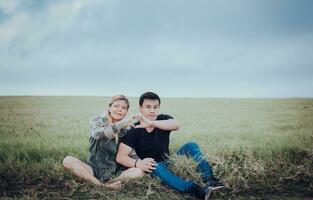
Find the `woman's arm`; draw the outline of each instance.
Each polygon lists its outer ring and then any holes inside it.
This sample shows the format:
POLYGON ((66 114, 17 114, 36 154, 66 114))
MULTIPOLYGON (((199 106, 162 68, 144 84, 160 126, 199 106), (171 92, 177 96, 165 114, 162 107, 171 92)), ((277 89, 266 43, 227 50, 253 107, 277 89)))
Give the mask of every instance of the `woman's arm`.
POLYGON ((105 137, 109 138, 113 137, 113 135, 118 133, 122 130, 121 129, 125 128, 129 125, 130 121, 131 120, 125 119, 124 119, 120 121, 113 124, 111 124, 107 123, 106 126, 102 126, 104 125, 103 122, 101 122, 99 118, 97 118, 91 122, 90 127, 90 133, 93 138, 97 140, 105 137))

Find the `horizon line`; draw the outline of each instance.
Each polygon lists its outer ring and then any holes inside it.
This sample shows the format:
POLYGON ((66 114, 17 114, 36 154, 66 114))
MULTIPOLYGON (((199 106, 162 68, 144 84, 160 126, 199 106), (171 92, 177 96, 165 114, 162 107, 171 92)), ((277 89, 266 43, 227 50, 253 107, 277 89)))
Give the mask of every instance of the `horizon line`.
MULTIPOLYGON (((313 97, 241 97, 221 96, 159 96, 162 98, 186 98, 205 99, 313 99, 313 97)), ((0 97, 102 97, 109 98, 113 96, 111 95, 76 95, 78 94, 72 95, 28 95, 18 95, 20 94, 14 95, 6 95, 0 94, 0 97)), ((139 98, 139 96, 135 96, 131 95, 129 96, 125 95, 129 98, 139 98)))

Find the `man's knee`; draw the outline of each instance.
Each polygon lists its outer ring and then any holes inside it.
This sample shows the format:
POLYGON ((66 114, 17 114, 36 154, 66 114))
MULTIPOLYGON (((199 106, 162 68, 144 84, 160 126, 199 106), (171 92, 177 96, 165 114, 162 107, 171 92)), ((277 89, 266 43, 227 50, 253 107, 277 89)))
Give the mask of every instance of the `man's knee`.
POLYGON ((70 169, 72 166, 73 160, 74 162, 74 157, 72 156, 66 156, 63 161, 63 165, 65 168, 70 169))
POLYGON ((157 165, 155 170, 150 174, 153 176, 158 176, 158 177, 164 173, 167 169, 167 167, 162 163, 158 163, 158 165, 157 165))
POLYGON ((189 142, 185 144, 178 150, 177 154, 178 153, 179 155, 186 154, 188 155, 195 151, 199 150, 200 149, 197 143, 193 142, 189 142))
POLYGON ((187 149, 191 149, 194 150, 195 149, 199 149, 199 145, 197 143, 193 142, 189 142, 187 143, 183 146, 187 149))

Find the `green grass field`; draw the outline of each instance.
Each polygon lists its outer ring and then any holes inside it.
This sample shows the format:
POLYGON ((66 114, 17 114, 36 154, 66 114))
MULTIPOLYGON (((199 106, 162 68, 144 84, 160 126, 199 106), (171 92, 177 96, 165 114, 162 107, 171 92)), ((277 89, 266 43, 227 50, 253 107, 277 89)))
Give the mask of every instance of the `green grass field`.
MULTIPOLYGON (((292 199, 313 198, 313 99, 222 99, 162 98, 161 111, 171 115, 179 121, 181 125, 180 130, 171 134, 171 142, 170 149, 172 153, 187 141, 194 141, 198 143, 213 166, 217 177, 221 178, 232 190, 214 193, 213 198, 228 199, 292 199)), ((64 170, 61 164, 63 159, 67 155, 74 155, 85 162, 88 152, 88 124, 91 118, 101 113, 107 105, 109 99, 102 97, 0 97, 0 198, 61 199, 167 199, 194 199, 190 196, 181 194, 163 185, 159 181, 146 176, 142 179, 130 181, 123 183, 123 189, 116 191, 95 187, 76 178, 64 170)), ((195 171, 195 165, 190 159, 173 156, 175 163, 172 167, 175 173, 189 179, 193 179, 201 184, 199 176, 195 171)), ((131 108, 129 114, 135 114, 137 107, 137 98, 131 98, 131 108)))

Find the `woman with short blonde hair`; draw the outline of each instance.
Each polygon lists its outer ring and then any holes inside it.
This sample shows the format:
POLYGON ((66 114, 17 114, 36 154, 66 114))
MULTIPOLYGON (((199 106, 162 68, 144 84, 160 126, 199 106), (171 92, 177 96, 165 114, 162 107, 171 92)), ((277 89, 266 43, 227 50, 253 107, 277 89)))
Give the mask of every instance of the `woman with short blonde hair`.
POLYGON ((137 168, 126 168, 118 164, 115 159, 119 142, 119 138, 123 137, 126 133, 126 129, 131 123, 131 119, 126 119, 125 117, 129 108, 129 100, 123 95, 117 95, 112 97, 108 107, 104 112, 104 113, 95 118, 90 122, 89 131, 89 154, 87 160, 87 164, 72 156, 66 156, 63 161, 63 166, 78 177, 91 182, 97 185, 115 189, 121 187, 121 180, 124 179, 137 178, 143 176, 143 171, 137 168))

